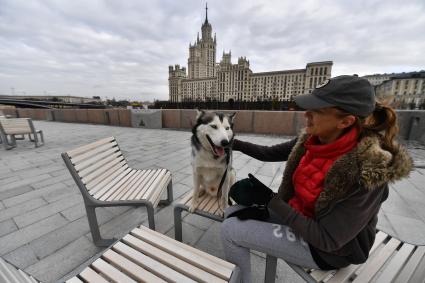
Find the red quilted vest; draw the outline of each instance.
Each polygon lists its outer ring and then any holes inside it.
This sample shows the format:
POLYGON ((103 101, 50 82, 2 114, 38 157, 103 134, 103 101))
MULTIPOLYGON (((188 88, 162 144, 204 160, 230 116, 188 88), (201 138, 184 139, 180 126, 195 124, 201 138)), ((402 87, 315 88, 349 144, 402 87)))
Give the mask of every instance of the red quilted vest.
POLYGON ((294 196, 288 201, 289 205, 299 212, 308 217, 313 218, 315 211, 315 204, 317 199, 323 188, 325 176, 332 165, 337 158, 353 149, 357 143, 357 130, 354 128, 331 144, 321 144, 316 136, 310 136, 304 144, 306 151, 293 175, 293 181, 295 192, 294 196))

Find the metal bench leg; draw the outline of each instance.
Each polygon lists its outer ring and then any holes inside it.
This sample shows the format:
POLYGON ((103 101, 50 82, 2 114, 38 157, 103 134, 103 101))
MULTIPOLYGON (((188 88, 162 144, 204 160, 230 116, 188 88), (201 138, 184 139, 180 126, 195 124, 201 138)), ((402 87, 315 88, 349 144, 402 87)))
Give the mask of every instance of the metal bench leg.
POLYGON ((153 230, 155 230, 155 226, 154 213, 154 209, 152 204, 151 203, 147 203, 146 205, 148 217, 149 228, 153 230))
POLYGON ((86 208, 88 220, 94 244, 97 246, 102 247, 107 247, 111 245, 112 243, 116 241, 116 239, 103 239, 100 234, 99 228, 96 216, 95 207, 86 205, 86 208))
POLYGON ((266 258, 265 280, 264 282, 267 283, 274 283, 275 281, 276 272, 277 262, 277 258, 271 255, 267 255, 266 258))
POLYGON ((175 240, 182 242, 182 221, 181 217, 182 213, 182 208, 178 206, 175 206, 174 209, 174 218, 175 240))
POLYGON ((10 140, 11 140, 10 144, 6 134, 4 134, 0 132, 1 138, 3 143, 6 150, 9 150, 15 147, 16 147, 16 141, 13 136, 14 135, 10 135, 10 140))
POLYGON ((170 181, 167 187, 167 199, 165 200, 161 200, 159 203, 159 205, 167 205, 172 203, 173 201, 173 196, 172 181, 170 181))

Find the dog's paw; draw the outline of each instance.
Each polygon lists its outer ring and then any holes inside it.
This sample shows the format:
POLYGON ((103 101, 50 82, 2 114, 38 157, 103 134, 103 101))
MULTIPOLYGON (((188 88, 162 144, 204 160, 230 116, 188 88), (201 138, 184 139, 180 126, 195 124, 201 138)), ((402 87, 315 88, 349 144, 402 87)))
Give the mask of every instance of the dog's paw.
POLYGON ((189 209, 189 212, 192 213, 196 210, 197 206, 198 205, 191 205, 189 209))

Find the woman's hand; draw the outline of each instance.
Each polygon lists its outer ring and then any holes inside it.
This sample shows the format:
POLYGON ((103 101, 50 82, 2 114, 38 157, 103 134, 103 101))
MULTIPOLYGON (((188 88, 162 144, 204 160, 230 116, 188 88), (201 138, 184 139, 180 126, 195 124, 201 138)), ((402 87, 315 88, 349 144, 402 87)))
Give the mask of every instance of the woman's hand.
POLYGON ((274 195, 273 191, 262 183, 251 174, 248 174, 248 178, 243 179, 235 183, 230 189, 229 193, 229 197, 235 201, 238 204, 246 206, 251 206, 254 204, 259 205, 263 205, 267 206, 268 203, 274 195))

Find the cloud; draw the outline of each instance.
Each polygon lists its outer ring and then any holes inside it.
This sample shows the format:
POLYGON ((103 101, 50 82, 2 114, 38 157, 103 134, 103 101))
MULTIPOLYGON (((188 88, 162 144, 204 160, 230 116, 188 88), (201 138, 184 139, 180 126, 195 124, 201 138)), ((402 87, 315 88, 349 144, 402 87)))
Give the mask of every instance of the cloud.
MULTIPOLYGON (((119 1, 95 0, 53 1, 0 0, 0 94, 44 94, 90 96, 97 95, 110 98, 139 100, 168 99, 168 65, 180 64, 186 66, 189 42, 193 43, 204 20, 204 2, 196 0, 165 0, 147 1, 133 0, 119 1)), ((240 0, 234 1, 217 0, 209 2, 209 21, 217 35, 217 62, 223 50, 232 50, 233 62, 240 56, 246 56, 253 72, 304 68, 307 62, 327 60, 334 60, 333 75, 358 73, 363 74, 419 70, 425 68, 425 32, 425 5, 423 1, 405 1, 401 6, 399 1, 313 1, 268 1, 240 0)))

